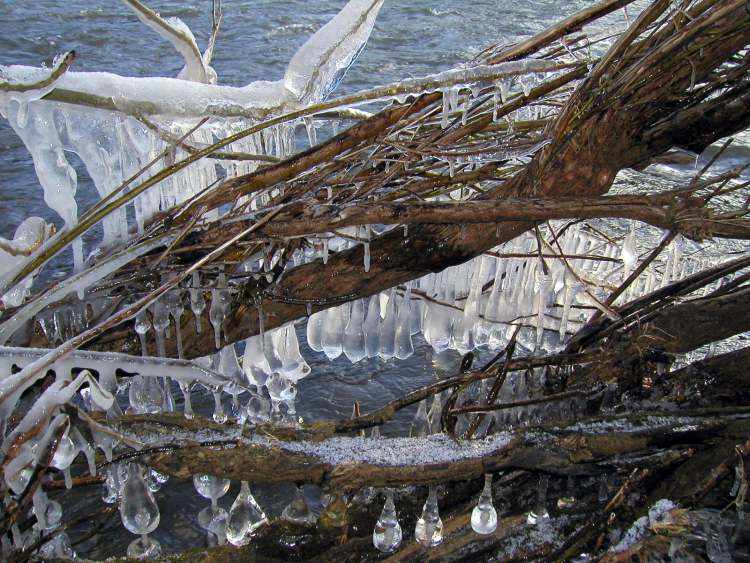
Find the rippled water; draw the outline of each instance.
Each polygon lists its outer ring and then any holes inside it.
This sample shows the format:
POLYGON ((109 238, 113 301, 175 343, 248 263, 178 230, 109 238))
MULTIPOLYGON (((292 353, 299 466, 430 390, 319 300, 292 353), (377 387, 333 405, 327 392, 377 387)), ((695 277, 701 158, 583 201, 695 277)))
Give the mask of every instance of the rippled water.
MULTIPOLYGON (((387 0, 367 48, 341 86, 341 93, 446 69, 466 60, 490 43, 514 41, 537 31, 556 20, 591 3, 583 0, 387 0)), ((74 70, 104 70, 132 76, 175 75, 183 65, 171 46, 143 27, 125 6, 118 1, 40 0, 32 3, 0 0, 0 63, 37 65, 70 48, 78 52, 74 70)), ((224 23, 213 62, 221 83, 239 85, 261 79, 281 78, 288 60, 305 39, 344 6, 344 0, 243 0, 224 0, 224 23)), ((353 366, 343 357, 333 362, 307 348, 300 328, 302 349, 314 372, 299 384, 298 413, 307 419, 324 417, 333 418, 349 416, 355 399, 361 401, 363 411, 373 410, 407 391, 456 371, 459 359, 454 352, 436 357, 419 337, 414 357, 404 362, 365 360, 353 366)), ((0 236, 11 236, 24 217, 33 214, 60 221, 45 207, 28 153, 7 124, 0 120, 0 206, 5 218, 0 224, 0 236)), ((191 482, 175 483, 173 479, 156 497, 162 510, 161 525, 154 535, 168 551, 204 544, 205 535, 193 518, 207 502, 195 495, 191 482)), ((203 47, 210 28, 210 1, 153 0, 150 4, 165 16, 180 16, 192 29, 203 47)), ((108 531, 77 547, 80 552, 95 558, 122 554, 131 537, 118 523, 108 531)), ((284 501, 289 499, 290 488, 256 486, 259 500, 271 515, 277 514, 284 501)), ((85 491, 69 515, 100 507, 98 488, 85 491)), ((96 191, 79 166, 79 208, 88 208, 96 191)), ((414 413, 414 408, 403 411, 384 430, 385 435, 405 432, 414 413)), ((235 483, 221 504, 228 508, 238 489, 235 483)), ((196 401, 197 409, 209 409, 209 401, 196 401)), ((623 20, 621 13, 611 16, 623 20)))

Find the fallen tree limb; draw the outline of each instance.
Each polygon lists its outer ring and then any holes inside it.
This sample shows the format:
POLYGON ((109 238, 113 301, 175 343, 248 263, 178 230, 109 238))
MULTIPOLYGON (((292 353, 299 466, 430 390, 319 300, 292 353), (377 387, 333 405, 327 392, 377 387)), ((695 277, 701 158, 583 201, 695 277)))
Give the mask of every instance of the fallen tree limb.
MULTIPOLYGON (((183 424, 179 416, 173 416, 166 426, 143 418, 121 418, 116 427, 124 433, 150 434, 152 448, 143 459, 147 464, 161 472, 180 478, 207 473, 230 479, 257 482, 275 482, 290 481, 318 484, 332 490, 354 490, 368 486, 393 486, 436 483, 479 477, 485 473, 511 469, 530 469, 565 475, 596 475, 602 471, 596 465, 613 461, 615 457, 669 445, 698 443, 710 436, 720 435, 725 424, 717 417, 623 417, 605 422, 590 421, 565 428, 531 429, 500 433, 481 440, 455 442, 442 434, 423 438, 395 438, 373 439, 354 437, 337 437, 312 442, 277 439, 268 427, 245 428, 242 438, 229 438, 220 431, 210 440, 214 447, 204 445, 180 428, 183 424)), ((186 423, 188 428, 200 421, 186 423)))

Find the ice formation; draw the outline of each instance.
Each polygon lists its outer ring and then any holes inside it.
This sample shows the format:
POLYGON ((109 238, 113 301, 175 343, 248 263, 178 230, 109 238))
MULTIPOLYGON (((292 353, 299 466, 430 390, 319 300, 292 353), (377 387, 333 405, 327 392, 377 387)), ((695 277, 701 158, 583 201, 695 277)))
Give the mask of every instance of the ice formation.
MULTIPOLYGON (((21 223, 12 240, 0 239, 0 290, 4 307, 20 307, 0 325, 0 345, 7 345, 31 321, 54 343, 63 342, 86 327, 88 307, 106 310, 107 304, 71 300, 47 315, 44 311, 76 294, 80 297, 116 270, 175 240, 168 235, 126 246, 136 236, 144 233, 155 214, 174 208, 224 177, 230 178, 256 171, 260 158, 283 159, 296 152, 296 128, 304 126, 310 146, 318 142, 317 122, 308 115, 249 134, 248 129, 266 119, 321 102, 331 94, 366 43, 384 0, 353 0, 296 52, 281 80, 256 82, 240 88, 219 86, 210 63, 212 44, 202 55, 192 33, 180 19, 164 19, 138 0, 124 0, 144 23, 173 44, 186 62, 178 77, 129 78, 107 73, 64 72, 71 58, 59 59, 51 70, 0 66, 0 111, 30 151, 47 205, 63 219, 61 231, 34 216, 21 223), (34 276, 10 287, 18 272, 115 197, 131 196, 128 203, 102 218, 103 238, 85 270, 81 237, 72 240, 76 273, 25 305, 34 276), (93 180, 101 202, 80 216, 76 199, 77 176, 65 154, 76 153, 93 180), (245 159, 193 158, 201 149, 234 135, 225 150, 250 156, 245 159), (137 189, 150 181, 141 173, 156 162, 181 168, 143 191, 137 189), (64 98, 84 100, 90 105, 67 103, 64 98)), ((214 421, 256 424, 270 419, 295 421, 296 385, 312 371, 301 352, 294 322, 266 331, 264 310, 258 309, 260 333, 237 345, 228 341, 226 322, 236 290, 226 272, 198 272, 138 313, 134 322, 142 356, 77 351, 59 357, 54 351, 0 347, 0 431, 3 457, 19 439, 18 453, 4 468, 3 480, 16 495, 25 490, 44 453, 56 446, 51 465, 70 481, 70 466, 81 452, 93 474, 95 448, 111 461, 118 440, 130 447, 143 447, 136 439, 110 436, 102 425, 89 419, 92 443, 88 443, 61 407, 70 402, 110 416, 174 411, 172 388, 176 381, 184 399, 184 417, 193 418, 191 392, 197 384, 214 396, 214 421), (186 362, 182 336, 187 308, 194 316, 196 332, 209 331, 216 351, 208 357, 186 362), (47 373, 39 367, 51 363, 56 378, 7 434, 6 422, 22 393, 47 373), (165 358, 168 339, 174 339, 177 358, 165 358), (225 411, 224 395, 231 395, 231 408, 225 411)), ((624 281, 639 265, 638 233, 632 228, 619 245, 577 224, 555 239, 567 259, 560 258, 530 233, 489 250, 485 255, 372 296, 325 308, 308 302, 307 345, 330 360, 345 356, 352 364, 370 358, 406 360, 414 354, 414 336, 420 333, 435 352, 503 348, 520 325, 518 343, 536 354, 557 349, 606 298, 606 285, 624 281)), ((408 438, 398 438, 398 459, 388 447, 366 447, 362 437, 332 439, 323 444, 283 443, 288 450, 314 454, 327 463, 413 464, 444 463, 493 452, 510 442, 506 431, 485 437, 492 416, 498 428, 511 428, 542 418, 567 420, 582 407, 575 399, 535 407, 506 409, 485 417, 474 442, 455 442, 439 433, 443 399, 438 395, 419 403, 408 438)), ((441 91, 444 111, 435 113, 435 123, 446 129, 459 119, 466 124, 479 93, 489 87, 495 118, 511 96, 529 95, 535 84, 533 73, 552 73, 564 68, 548 60, 525 60, 495 65, 460 68, 350 95, 349 107, 365 101, 402 99, 404 95, 441 91)), ((119 502, 124 527, 139 537, 128 547, 128 556, 156 556, 160 544, 147 536, 159 525, 160 511, 153 494, 167 477, 135 464, 114 463, 105 469, 104 502, 119 502)), ((197 492, 212 503, 197 516, 203 528, 235 545, 245 545, 268 520, 244 481, 229 512, 217 505, 230 486, 229 480, 200 474, 193 479, 197 492)), ((349 238, 323 232, 307 238, 306 250, 294 254, 293 265, 319 260, 326 264, 333 254, 363 244, 362 275, 374 266, 370 239, 384 230, 379 224, 351 228, 349 238)), ((665 261, 656 261, 642 272, 627 291, 630 298, 687 275, 697 264, 674 242, 665 261)), ((494 160, 529 157, 550 141, 545 139, 514 153, 499 145, 472 152, 436 155, 452 176, 494 160)), ((403 537, 390 490, 372 536, 374 547, 387 554, 398 548, 403 537)), ((418 542, 430 548, 443 541, 436 487, 431 487, 414 535, 418 542)), ((539 396, 540 372, 510 373, 497 400, 510 402, 539 396)), ((490 474, 470 520, 476 533, 491 534, 497 527, 497 512, 493 505, 490 474)), ((270 248, 245 260, 241 273, 270 281, 280 256, 270 248)), ((40 493, 34 495, 37 533, 54 528, 61 519, 61 508, 40 493)), ((281 517, 305 525, 316 521, 300 487, 281 517)), ((542 477, 529 524, 543 525, 548 518, 546 477, 542 477)), ((48 557, 73 555, 66 535, 62 533, 41 552, 48 557)), ((276 191, 241 200, 253 211, 263 208, 276 191)), ((461 415, 457 422, 458 434, 467 429, 471 418, 461 415)), ((458 191, 438 198, 462 201, 468 194, 458 191)), ((243 438, 246 443, 270 443, 266 437, 243 438)), ((327 188, 326 201, 334 200, 333 189, 327 188)), ((478 393, 488 396, 486 383, 478 393)))
MULTIPOLYGON (((179 78, 134 78, 99 72, 67 72, 50 82, 48 71, 20 66, 0 67, 0 74, 6 83, 44 86, 21 92, 0 88, 0 111, 30 151, 47 205, 65 221, 63 231, 73 230, 79 219, 76 198, 77 176, 65 153, 77 153, 103 199, 134 187, 131 180, 159 156, 171 153, 173 163, 189 155, 188 146, 201 148, 246 129, 268 116, 318 101, 331 92, 366 43, 383 0, 351 0, 334 19, 315 34, 294 56, 284 79, 274 82, 258 81, 241 88, 213 85, 211 68, 200 59, 194 37, 183 23, 175 20, 167 22, 137 0, 127 0, 142 21, 172 41, 188 62, 179 78), (44 99, 54 88, 76 99, 94 100, 94 107, 44 99), (217 117, 196 130, 200 118, 213 115, 217 117)), ((161 181, 103 219, 104 233, 102 247, 110 248, 129 239, 134 232, 141 233, 152 215, 182 202, 216 181, 219 166, 228 178, 256 170, 257 160, 225 161, 208 158, 200 160, 161 181), (135 224, 129 224, 127 207, 131 207, 135 224)), ((233 152, 265 155, 265 149, 281 158, 294 152, 294 125, 282 124, 262 133, 246 136, 226 147, 233 152)), ((80 237, 73 242, 76 271, 83 267, 84 251, 80 237)), ((6 287, 21 269, 14 268, 0 276, 0 288, 6 287)))

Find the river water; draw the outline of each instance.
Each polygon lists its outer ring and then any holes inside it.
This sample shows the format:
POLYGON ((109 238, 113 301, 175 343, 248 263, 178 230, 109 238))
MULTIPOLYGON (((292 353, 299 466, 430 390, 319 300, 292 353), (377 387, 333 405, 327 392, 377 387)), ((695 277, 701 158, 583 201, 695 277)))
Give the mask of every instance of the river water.
MULTIPOLYGON (((488 44, 516 41, 591 3, 581 0, 386 0, 367 48, 340 87, 339 94, 445 69, 467 60, 488 44)), ((183 64, 171 46, 140 24, 127 7, 118 1, 38 0, 32 3, 0 0, 0 64, 38 65, 69 49, 76 49, 75 70, 103 70, 131 76, 175 76, 183 64)), ((242 85, 260 79, 276 80, 282 76, 289 59, 306 38, 344 6, 344 0, 225 0, 223 25, 213 63, 222 84, 242 85)), ((314 371, 299 384, 298 413, 306 419, 349 417, 354 400, 360 400, 366 412, 438 377, 455 373, 460 357, 449 352, 437 357, 419 336, 414 357, 404 362, 365 360, 353 366, 343 356, 332 362, 309 349, 304 342, 304 327, 299 327, 302 351, 314 371)), ((28 153, 6 122, 0 120, 0 236, 11 237, 17 225, 28 215, 38 215, 60 221, 46 207, 28 153)), ((161 525, 154 535, 168 552, 201 545, 206 541, 205 532, 195 523, 195 514, 207 503, 193 491, 192 483, 171 481, 156 496, 162 511, 161 525)), ((153 0, 150 4, 164 16, 179 16, 191 27, 203 48, 210 29, 210 1, 153 0)), ((81 554, 96 558, 123 554, 131 537, 117 521, 102 534, 76 547, 81 554)), ((270 516, 276 515, 292 492, 290 487, 252 487, 270 516)), ((98 488, 81 493, 72 507, 67 503, 67 516, 77 516, 101 506, 98 488)), ((93 204, 95 189, 79 166, 79 210, 93 204)), ((405 433, 415 409, 407 409, 383 430, 386 435, 405 433)), ((220 504, 228 508, 239 487, 235 482, 220 504)), ((68 264, 58 261, 47 273, 68 270, 68 264)), ((625 15, 618 11, 610 20, 624 23, 625 15)), ((208 409, 209 401, 196 401, 198 409, 208 409)))

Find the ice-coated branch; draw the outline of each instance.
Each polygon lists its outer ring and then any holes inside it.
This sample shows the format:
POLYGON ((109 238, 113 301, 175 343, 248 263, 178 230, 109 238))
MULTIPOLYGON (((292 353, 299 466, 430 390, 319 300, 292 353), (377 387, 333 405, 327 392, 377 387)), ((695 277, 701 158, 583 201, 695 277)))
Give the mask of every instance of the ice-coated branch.
POLYGON ((75 59, 75 51, 70 51, 55 58, 52 68, 48 69, 39 69, 28 67, 20 67, 16 66, 6 67, 0 67, 0 91, 5 92, 27 92, 44 89, 54 84, 70 67, 75 59))
POLYGON ((347 70, 351 66, 366 44, 384 0, 351 0, 337 15, 310 38, 292 57, 284 77, 284 85, 304 104, 313 103, 326 98, 342 79, 347 70))
POLYGON ((204 52, 202 58, 204 66, 208 67, 212 61, 215 47, 222 20, 222 9, 221 0, 213 0, 212 7, 212 27, 206 50, 204 52))
MULTIPOLYGON (((216 82, 216 74, 204 59, 199 50, 193 33, 180 18, 172 18, 164 19, 156 12, 139 0, 122 0, 125 4, 131 8, 141 22, 170 42, 183 57, 185 61, 185 66, 178 75, 180 79, 209 84, 216 82)), ((214 44, 210 44, 211 52, 214 44)))

